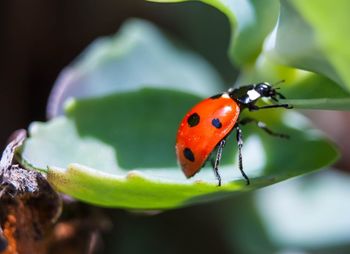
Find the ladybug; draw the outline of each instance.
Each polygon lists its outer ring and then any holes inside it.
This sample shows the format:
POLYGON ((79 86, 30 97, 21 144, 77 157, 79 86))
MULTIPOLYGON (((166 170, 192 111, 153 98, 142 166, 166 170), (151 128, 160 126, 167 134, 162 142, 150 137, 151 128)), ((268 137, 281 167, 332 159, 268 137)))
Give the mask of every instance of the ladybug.
POLYGON ((264 123, 251 118, 239 119, 240 113, 246 108, 251 111, 274 108, 284 108, 289 109, 293 107, 288 104, 278 104, 279 99, 285 99, 285 96, 278 92, 274 86, 266 82, 263 82, 240 87, 235 89, 231 88, 226 92, 218 94, 203 100, 193 107, 185 116, 181 122, 177 133, 176 144, 176 153, 178 162, 187 178, 194 176, 205 164, 210 159, 219 187, 221 184, 221 178, 218 169, 223 149, 225 145, 227 136, 234 130, 236 130, 236 137, 238 145, 239 169, 247 184, 250 184, 249 178, 243 170, 242 153, 242 149, 243 143, 241 126, 250 123, 254 123, 260 128, 270 135, 288 139, 288 135, 273 132, 264 123), (261 106, 257 106, 256 103, 261 98, 268 98, 278 103, 276 104, 261 106), (216 151, 215 158, 211 155, 216 151))

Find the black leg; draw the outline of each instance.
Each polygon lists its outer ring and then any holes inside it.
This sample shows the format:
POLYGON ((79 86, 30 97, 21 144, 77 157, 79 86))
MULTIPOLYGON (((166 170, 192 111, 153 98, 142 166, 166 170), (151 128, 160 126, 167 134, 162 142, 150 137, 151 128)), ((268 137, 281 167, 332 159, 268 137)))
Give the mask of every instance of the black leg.
POLYGON ((218 147, 216 156, 215 161, 213 160, 211 161, 215 175, 218 181, 218 186, 221 186, 221 177, 218 171, 218 167, 221 159, 223 148, 226 142, 223 138, 218 145, 218 147))
POLYGON ((258 121, 252 118, 244 118, 238 122, 238 124, 245 125, 249 123, 254 123, 260 128, 270 135, 273 136, 283 138, 289 139, 289 135, 280 133, 277 133, 268 128, 264 122, 258 121))
POLYGON ((242 175, 245 179, 246 180, 246 184, 249 185, 250 183, 250 181, 248 177, 243 170, 243 166, 242 153, 243 142, 242 131, 239 126, 236 127, 237 133, 237 140, 238 146, 239 164, 239 170, 240 170, 242 175))
POLYGON ((262 106, 261 107, 251 104, 253 105, 248 105, 249 112, 250 111, 254 111, 262 109, 278 108, 282 108, 291 109, 294 107, 292 105, 286 104, 278 104, 262 106))

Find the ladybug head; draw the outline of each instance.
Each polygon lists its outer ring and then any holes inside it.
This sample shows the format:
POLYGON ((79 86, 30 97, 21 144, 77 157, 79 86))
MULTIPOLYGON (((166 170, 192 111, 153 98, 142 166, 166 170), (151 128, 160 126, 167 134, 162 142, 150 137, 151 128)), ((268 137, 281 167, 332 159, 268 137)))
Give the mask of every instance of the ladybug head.
MULTIPOLYGON (((262 82, 264 83, 259 83, 254 86, 254 90, 260 94, 262 98, 263 97, 267 97, 272 99, 277 102, 278 102, 278 99, 285 99, 285 96, 275 90, 281 89, 278 87, 276 88, 272 85, 266 82, 262 82)), ((276 84, 282 82, 284 81, 281 81, 276 84)))

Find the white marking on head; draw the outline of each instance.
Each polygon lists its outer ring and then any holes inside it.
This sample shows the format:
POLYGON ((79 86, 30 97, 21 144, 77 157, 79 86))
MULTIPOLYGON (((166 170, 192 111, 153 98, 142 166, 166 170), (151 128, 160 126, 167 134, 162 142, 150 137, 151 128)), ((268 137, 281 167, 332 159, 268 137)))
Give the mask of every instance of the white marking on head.
POLYGON ((223 93, 221 97, 224 98, 230 98, 229 94, 225 92, 226 93, 223 93))
POLYGON ((256 91, 256 90, 252 89, 247 92, 247 93, 250 99, 251 100, 253 101, 259 98, 260 97, 262 96, 256 91))

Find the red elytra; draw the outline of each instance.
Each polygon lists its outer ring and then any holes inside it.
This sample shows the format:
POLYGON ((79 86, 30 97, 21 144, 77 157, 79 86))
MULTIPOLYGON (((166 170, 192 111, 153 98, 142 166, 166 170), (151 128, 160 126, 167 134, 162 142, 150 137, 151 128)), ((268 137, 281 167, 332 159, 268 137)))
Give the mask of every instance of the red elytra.
POLYGON ((228 96, 222 96, 215 99, 211 98, 207 98, 196 105, 189 111, 183 119, 178 130, 176 142, 176 152, 178 160, 186 177, 190 177, 197 173, 207 160, 210 154, 221 140, 228 135, 233 128, 238 118, 240 112, 240 108, 237 103, 228 96))

